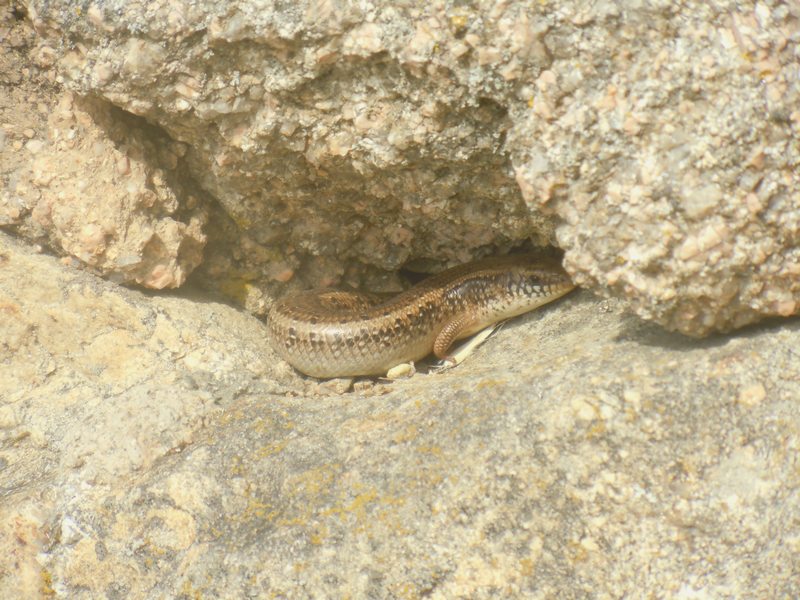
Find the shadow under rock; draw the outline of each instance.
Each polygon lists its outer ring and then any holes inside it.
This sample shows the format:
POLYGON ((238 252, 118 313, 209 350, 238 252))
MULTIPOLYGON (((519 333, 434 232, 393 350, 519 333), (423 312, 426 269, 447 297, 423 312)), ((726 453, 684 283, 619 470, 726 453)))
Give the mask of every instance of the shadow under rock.
POLYGON ((712 334, 704 338, 693 338, 680 333, 667 331, 657 324, 639 319, 627 321, 625 325, 615 338, 616 342, 634 342, 644 345, 682 351, 721 347, 728 343, 731 339, 752 338, 783 329, 794 331, 800 331, 800 316, 785 318, 775 317, 766 319, 730 332, 712 334))
POLYGON ((191 276, 180 288, 151 289, 140 287, 132 283, 121 283, 120 286, 126 289, 137 292, 147 297, 171 297, 184 299, 203 304, 222 304, 236 309, 245 312, 243 308, 229 297, 216 290, 210 289, 192 281, 191 276))

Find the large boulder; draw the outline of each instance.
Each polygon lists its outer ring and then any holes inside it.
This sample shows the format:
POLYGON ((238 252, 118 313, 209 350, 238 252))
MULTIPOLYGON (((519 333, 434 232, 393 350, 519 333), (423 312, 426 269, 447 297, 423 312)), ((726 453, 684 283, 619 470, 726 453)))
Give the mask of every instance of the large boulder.
MULTIPOLYGON (((26 9, 43 42, 38 55, 50 58, 69 90, 110 103, 158 128, 155 168, 176 153, 191 180, 222 209, 205 230, 211 242, 203 267, 205 277, 253 310, 262 312, 283 281, 302 286, 347 282, 391 289, 399 284, 388 275, 403 265, 425 270, 517 244, 555 242, 566 251, 566 265, 578 283, 605 295, 627 298, 637 314, 693 336, 734 328, 767 316, 795 314, 800 308, 800 181, 800 87, 795 76, 800 26, 795 2, 688 2, 677 11, 670 2, 639 3, 621 8, 616 4, 500 2, 493 4, 435 2, 421 5, 316 1, 282 2, 106 2, 87 5, 73 0, 31 1, 26 9)), ((173 233, 199 248, 201 217, 184 219, 187 230, 173 233)), ((198 203, 179 191, 191 211, 198 203)))
POLYGON ((420 375, 390 384, 342 381, 319 385, 292 372, 270 349, 255 318, 232 307, 197 297, 151 296, 114 285, 32 252, 0 233, 0 595, 4 598, 304 597, 361 598, 631 597, 635 596, 792 598, 800 595, 800 482, 797 471, 800 324, 797 320, 735 338, 698 342, 641 322, 615 301, 598 302, 583 291, 508 325, 458 368, 440 375, 420 375))

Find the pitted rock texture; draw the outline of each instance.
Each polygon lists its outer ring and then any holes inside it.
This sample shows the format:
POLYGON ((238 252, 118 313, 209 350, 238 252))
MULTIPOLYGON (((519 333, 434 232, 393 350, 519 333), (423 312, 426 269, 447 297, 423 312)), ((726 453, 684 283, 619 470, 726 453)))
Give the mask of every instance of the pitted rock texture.
POLYGON ((42 195, 31 211, 32 220, 52 243, 116 282, 140 284, 144 287, 158 289, 179 287, 201 261, 206 238, 202 228, 207 218, 200 199, 180 179, 179 165, 186 146, 152 134, 143 137, 136 125, 112 115, 108 105, 85 102, 80 106, 67 94, 50 116, 51 144, 40 151, 31 163, 32 181, 42 195), (98 131, 98 125, 106 127, 104 134, 98 131))
POLYGON ((260 323, 242 311, 203 297, 140 293, 76 270, 0 235, 0 598, 436 598, 795 598, 800 596, 800 410, 800 320, 794 318, 741 335, 698 341, 664 331, 621 310, 621 304, 579 292, 506 325, 463 364, 451 371, 387 384, 366 380, 319 385, 292 372, 269 348, 260 323))
POLYGON ((621 11, 609 5, 605 24, 595 21, 565 37, 552 65, 538 77, 530 111, 515 122, 512 137, 517 175, 525 198, 535 206, 549 206, 566 222, 558 228, 558 243, 567 250, 565 263, 579 284, 612 296, 628 297, 640 315, 692 336, 739 327, 766 315, 787 316, 800 311, 800 80, 797 69, 800 58, 800 5, 791 2, 727 3, 695 3, 690 10, 670 8, 670 3, 654 3, 644 10, 621 11), (603 32, 609 22, 616 24, 613 36, 603 32))
POLYGON ((106 2, 93 5, 78 19, 67 16, 77 5, 31 2, 29 8, 34 25, 58 53, 66 53, 59 65, 68 87, 83 94, 95 94, 162 127, 173 138, 189 145, 186 157, 199 183, 219 201, 240 231, 234 252, 209 253, 208 273, 246 286, 255 272, 272 284, 287 281, 299 271, 302 285, 358 280, 365 265, 392 272, 413 259, 435 259, 440 264, 457 263, 531 239, 541 245, 553 240, 552 220, 526 208, 503 146, 508 127, 507 108, 497 103, 497 86, 514 87, 499 76, 488 81, 477 75, 492 68, 478 64, 463 41, 459 50, 437 49, 429 30, 444 27, 450 36, 465 34, 466 14, 438 24, 417 8, 372 7, 322 2, 300 2, 283 9, 279 3, 106 2), (472 75, 429 64, 430 53, 450 52, 449 62, 468 61, 472 75), (68 40, 80 38, 81 43, 68 49, 68 40))
POLYGON ((201 260, 206 238, 203 227, 207 217, 205 195, 192 184, 182 165, 186 147, 104 101, 77 98, 60 90, 51 67, 55 55, 41 48, 34 50, 32 29, 5 7, 0 22, 10 43, 0 45, 0 61, 9 92, 0 101, 3 129, 0 135, 0 157, 3 165, 0 192, 0 225, 74 258, 114 281, 158 289, 179 287, 201 260))
POLYGON ((55 58, 62 80, 72 91, 99 97, 149 121, 186 148, 185 161, 198 184, 218 201, 229 219, 212 219, 203 274, 252 310, 263 311, 278 287, 371 282, 407 263, 458 262, 530 239, 536 243, 555 240, 566 252, 566 265, 581 286, 629 300, 638 314, 693 336, 738 327, 767 315, 792 315, 800 309, 800 109, 800 87, 796 74, 800 37, 800 10, 795 2, 683 2, 656 1, 638 4, 566 2, 425 3, 309 1, 196 3, 172 0, 83 2, 30 0, 27 13, 43 40, 40 54, 55 58))

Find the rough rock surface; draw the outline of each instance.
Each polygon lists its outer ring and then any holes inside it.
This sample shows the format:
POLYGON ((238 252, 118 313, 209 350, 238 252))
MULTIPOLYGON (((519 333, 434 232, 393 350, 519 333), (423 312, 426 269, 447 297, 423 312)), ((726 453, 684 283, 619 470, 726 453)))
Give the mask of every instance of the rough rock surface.
POLYGON ((655 1, 622 5, 614 2, 334 2, 330 0, 209 2, 30 0, 27 11, 44 43, 38 52, 56 62, 63 83, 80 94, 101 98, 155 125, 183 149, 188 172, 233 221, 211 219, 204 275, 253 311, 263 311, 278 281, 300 286, 343 281, 393 287, 397 281, 377 277, 410 262, 425 270, 431 261, 456 262, 528 239, 540 243, 557 238, 577 283, 607 295, 628 298, 639 314, 692 336, 741 326, 765 315, 790 315, 800 310, 800 87, 795 69, 800 55, 800 10, 796 2, 683 2, 655 1))
POLYGON ((692 335, 741 325, 759 317, 798 311, 798 3, 667 2, 618 3, 310 2, 56 1, 0 4, 0 226, 67 255, 59 262, 0 233, 0 598, 310 597, 439 598, 661 596, 791 598, 800 596, 800 393, 800 321, 787 319, 700 342, 669 334, 584 291, 509 324, 455 371, 396 382, 304 380, 274 356, 257 319, 189 289, 176 296, 127 290, 77 269, 80 264, 115 281, 157 288, 179 286, 200 262, 204 280, 258 313, 278 286, 346 282, 392 288, 392 270, 408 262, 422 270, 528 240, 559 242, 577 282, 611 296, 626 297, 638 313, 692 335))
POLYGON ((186 159, 199 184, 221 203, 238 228, 233 250, 209 255, 205 270, 228 288, 255 295, 249 307, 258 308, 258 292, 247 287, 255 274, 272 283, 288 281, 298 270, 303 285, 346 281, 361 282, 365 265, 393 271, 413 259, 463 262, 475 254, 505 248, 531 237, 541 244, 553 239, 551 220, 527 210, 502 147, 508 125, 506 108, 497 104, 478 78, 474 89, 457 83, 445 69, 426 70, 413 51, 424 39, 405 49, 417 26, 405 8, 376 9, 324 2, 294 3, 285 10, 272 3, 213 3, 125 2, 93 4, 84 16, 75 5, 29 3, 29 11, 38 32, 50 40, 66 84, 80 93, 97 95, 163 128, 168 135, 188 145, 186 159), (76 19, 66 16, 75 10, 82 14, 76 19))
MULTIPOLYGON (((220 413, 254 378, 265 376, 265 357, 269 356, 261 327, 252 317, 217 303, 133 293, 15 245, 5 234, 0 234, 0 499, 0 546, 0 598, 36 598, 36 589, 50 590, 50 566, 38 563, 37 553, 62 547, 83 548, 78 542, 87 524, 71 521, 70 512, 82 506, 94 511, 137 478, 202 436, 211 414, 220 413)), ((52 590, 73 598, 82 585, 69 566, 52 571, 52 590)), ((105 594, 98 579, 90 588, 105 594)), ((270 390, 269 381, 264 380, 258 390, 270 390)))
POLYGON ((694 342, 623 313, 619 304, 581 292, 507 325, 457 370, 388 384, 368 382, 316 384, 294 374, 266 347, 262 325, 252 317, 199 296, 148 295, 118 287, 25 248, 0 233, 0 595, 4 598, 308 597, 401 598, 592 597, 787 598, 800 596, 800 409, 800 321, 792 319, 726 337, 694 342))
POLYGON ((586 25, 564 33, 549 69, 539 77, 531 109, 515 121, 510 143, 521 188, 529 203, 548 204, 566 223, 558 229, 558 243, 567 250, 566 261, 578 284, 600 290, 606 295, 630 298, 635 311, 672 329, 693 335, 739 327, 767 315, 787 316, 800 311, 800 76, 800 6, 795 2, 696 2, 689 6, 655 1, 635 10, 620 10, 614 3, 599 3, 589 12, 571 14, 586 25))
POLYGON ((113 280, 157 289, 180 286, 201 260, 206 239, 202 227, 206 219, 202 192, 196 190, 181 163, 186 148, 103 101, 87 99, 81 100, 59 91, 51 68, 56 55, 43 48, 34 49, 33 32, 26 22, 4 5, 0 20, 0 35, 7 43, 0 44, 0 71, 4 86, 0 99, 0 158, 2 181, 0 188, 0 226, 15 229, 21 236, 64 252, 113 280))

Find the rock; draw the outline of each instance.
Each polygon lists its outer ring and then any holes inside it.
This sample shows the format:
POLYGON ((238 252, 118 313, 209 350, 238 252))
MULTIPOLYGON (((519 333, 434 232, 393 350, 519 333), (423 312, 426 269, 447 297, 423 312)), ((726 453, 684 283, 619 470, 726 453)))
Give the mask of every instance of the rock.
POLYGON ((196 296, 146 295, 108 283, 29 250, 0 233, 0 490, 0 595, 5 598, 55 594, 66 597, 415 597, 450 598, 608 596, 796 597, 800 592, 800 488, 797 471, 800 321, 791 319, 741 335, 695 341, 642 322, 614 301, 601 301, 583 291, 509 323, 462 365, 446 373, 377 384, 365 379, 342 387, 320 386, 291 372, 268 348, 261 323, 233 308, 196 296))
MULTIPOLYGON (((179 287, 201 260, 206 238, 203 228, 207 217, 206 198, 187 177, 181 159, 186 150, 179 144, 132 119, 107 102, 75 98, 69 93, 56 94, 47 84, 45 75, 33 63, 14 89, 7 109, 11 134, 28 141, 18 149, 12 147, 2 152, 9 184, 0 191, 0 224, 14 228, 22 235, 76 258, 111 280, 156 289, 179 287)), ((0 61, 8 64, 19 60, 20 49, 2 48, 0 61)))
POLYGON ((693 336, 797 311, 798 227, 797 9, 782 2, 626 6, 609 3, 372 3, 216 3, 31 1, 0 6, 0 226, 29 242, 0 237, 0 597, 533 597, 800 597, 800 486, 797 475, 800 322, 794 317, 698 342, 643 322, 623 308, 693 336), (576 281, 610 299, 582 291, 510 323, 456 370, 387 383, 365 379, 318 382, 299 377, 271 351, 261 322, 186 284, 188 275, 259 314, 284 288, 345 282, 396 291, 400 265, 426 271, 523 242, 560 244, 576 281), (183 290, 169 295, 136 292, 116 283, 183 290))
POLYGON ((625 297, 640 316, 693 336, 737 328, 767 316, 787 316, 800 311, 800 110, 800 85, 792 73, 800 40, 800 12, 796 6, 781 2, 743 4, 729 14, 727 6, 698 3, 674 13, 643 7, 620 15, 610 4, 608 15, 594 14, 587 28, 561 30, 559 50, 548 68, 548 79, 531 88, 531 110, 518 112, 509 140, 522 193, 534 207, 546 207, 563 219, 557 230, 558 245, 566 249, 566 265, 579 284, 611 297, 625 297))
MULTIPOLYGON (((231 224, 212 217, 205 230, 210 240, 200 275, 254 312, 265 312, 270 294, 285 290, 286 274, 292 274, 291 287, 343 282, 385 290, 397 289, 399 281, 392 273, 409 263, 431 270, 531 241, 539 245, 554 241, 553 218, 528 209, 518 189, 504 144, 509 124, 507 107, 498 103, 515 84, 495 82, 491 72, 502 51, 483 52, 480 64, 454 70, 460 59, 450 55, 449 44, 466 31, 464 24, 480 14, 428 15, 387 4, 374 19, 356 5, 343 8, 327 2, 304 2, 285 12, 276 5, 156 3, 93 4, 90 17, 71 18, 72 6, 29 2, 30 18, 45 43, 57 47, 76 36, 82 41, 58 61, 59 72, 69 90, 105 100, 147 121, 187 148, 185 159, 195 181, 221 205, 231 224)), ((542 58, 541 43, 536 50, 524 50, 532 62, 542 58)), ((517 33, 517 45, 527 44, 526 30, 517 33)), ((473 49, 463 56, 473 64, 473 49)))
POLYGON ((115 128, 107 104, 82 103, 92 117, 66 95, 51 119, 50 133, 60 139, 65 131, 81 131, 76 143, 57 144, 51 154, 33 162, 33 171, 42 197, 32 213, 56 245, 114 281, 139 284, 146 288, 159 289, 179 287, 201 261, 206 238, 202 228, 208 216, 201 203, 202 193, 192 193, 192 183, 182 182, 176 145, 168 139, 152 140, 153 134, 146 137, 133 125, 122 130, 115 128), (57 160, 63 166, 54 173, 51 167, 57 160), (112 134, 99 134, 98 125, 112 134), (159 155, 166 156, 164 162, 154 161, 159 155), (41 181, 41 173, 47 174, 45 183, 41 181))
MULTIPOLYGON (((613 4, 503 2, 493 6, 438 3, 407 7, 384 1, 371 7, 306 0, 285 9, 278 3, 115 2, 91 5, 85 16, 74 0, 29 1, 29 16, 42 37, 39 64, 56 64, 64 84, 76 93, 102 99, 161 128, 158 136, 188 149, 180 161, 197 184, 222 207, 204 232, 212 239, 200 276, 256 313, 264 313, 272 295, 284 288, 343 282, 382 289, 396 289, 399 281, 387 273, 406 265, 450 264, 530 240, 537 244, 556 241, 566 252, 566 265, 579 284, 610 297, 627 298, 638 315, 692 336, 739 327, 767 316, 788 316, 800 310, 800 183, 797 176, 800 159, 800 86, 793 75, 800 32, 800 14, 792 3, 687 4, 676 12, 647 4, 620 9, 613 4)), ((118 262, 137 257, 145 263, 132 279, 152 287, 178 285, 197 262, 204 240, 199 216, 180 221, 161 207, 120 244, 136 246, 115 256, 107 233, 89 232, 69 241, 53 233, 64 250, 108 273, 124 271, 118 262), (142 251, 142 240, 152 233, 164 245, 142 251), (162 235, 154 225, 166 219, 180 230, 162 235)), ((131 208, 122 203, 117 221, 129 220, 131 208)), ((18 220, 19 209, 12 199, 6 212, 18 220)))
MULTIPOLYGON (((71 585, 63 579, 65 572, 52 573, 37 555, 48 543, 83 550, 91 527, 69 516, 68 505, 76 508, 90 497, 97 500, 121 482, 146 471, 200 436, 206 419, 223 409, 223 400, 233 398, 264 373, 264 354, 269 347, 255 319, 216 302, 200 303, 186 314, 173 313, 176 304, 195 302, 167 297, 148 297, 63 266, 53 258, 33 253, 0 233, 0 471, 0 488, 5 499, 0 515, 0 597, 38 597, 37 590, 48 580, 59 593, 71 585), (242 347, 235 339, 250 340, 242 347)), ((270 389, 265 381, 258 389, 270 389)))

